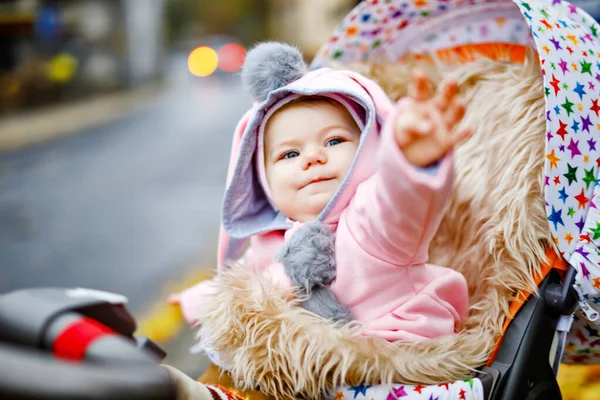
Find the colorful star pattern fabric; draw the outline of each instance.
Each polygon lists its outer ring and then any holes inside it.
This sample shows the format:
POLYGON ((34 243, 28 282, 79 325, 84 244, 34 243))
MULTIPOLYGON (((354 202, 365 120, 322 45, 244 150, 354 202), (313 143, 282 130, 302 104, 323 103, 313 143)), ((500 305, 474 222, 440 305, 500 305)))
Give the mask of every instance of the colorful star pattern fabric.
MULTIPOLYGON (((599 302, 588 300, 600 297, 600 214, 597 208, 600 203, 600 190, 597 185, 600 167, 600 46, 600 26, 587 13, 564 1, 558 0, 515 0, 528 23, 537 46, 543 73, 546 104, 545 198, 548 219, 554 242, 563 256, 577 271, 577 285, 592 308, 600 310, 599 302)), ((563 359, 567 362, 589 363, 600 361, 600 346, 591 344, 595 342, 589 328, 598 325, 579 317, 572 327, 563 359)))
POLYGON ((342 62, 367 59, 375 61, 382 60, 395 61, 406 54, 425 54, 441 49, 453 49, 460 52, 460 46, 468 44, 484 44, 489 47, 489 43, 510 43, 530 46, 532 42, 527 23, 511 0, 369 0, 361 3, 337 26, 329 40, 320 50, 312 64, 314 68, 327 65, 331 60, 342 62), (480 11, 477 18, 472 18, 473 13, 480 11))
POLYGON ((448 384, 424 386, 420 385, 402 385, 398 384, 390 385, 361 386, 345 387, 340 388, 331 394, 327 399, 362 400, 366 399, 373 400, 394 400, 398 399, 403 400, 484 400, 484 395, 482 383, 477 379, 470 379, 465 381, 458 381, 448 384))
MULTIPOLYGON (((576 316, 569 334, 563 357, 562 362, 568 364, 600 364, 600 329, 597 323, 592 323, 581 317, 576 316)), ((600 297, 591 298, 594 304, 600 304, 600 297)))

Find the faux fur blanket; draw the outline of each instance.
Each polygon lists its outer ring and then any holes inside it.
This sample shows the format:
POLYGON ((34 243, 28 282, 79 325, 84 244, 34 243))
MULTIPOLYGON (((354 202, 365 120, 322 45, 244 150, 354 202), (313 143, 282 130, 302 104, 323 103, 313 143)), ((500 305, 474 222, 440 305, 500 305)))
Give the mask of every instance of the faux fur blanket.
MULTIPOLYGON (((217 350, 241 389, 257 388, 278 398, 296 397, 320 398, 323 391, 342 385, 371 384, 394 382, 412 384, 437 384, 466 378, 487 361, 507 315, 510 301, 518 288, 536 289, 531 276, 545 260, 545 249, 551 242, 544 209, 543 176, 545 126, 543 85, 537 57, 530 53, 524 65, 481 60, 451 71, 431 66, 428 73, 436 82, 443 76, 451 76, 457 79, 468 107, 465 122, 476 128, 475 136, 456 150, 456 184, 449 208, 430 249, 430 262, 454 268, 464 274, 469 285, 471 303, 469 317, 463 330, 455 335, 413 343, 389 343, 380 339, 360 336, 357 327, 332 325, 297 306, 292 293, 276 287, 244 268, 234 265, 224 274, 219 292, 204 309, 209 311, 200 318, 203 322, 199 335, 217 350)), ((410 66, 404 65, 355 65, 351 67, 379 82, 392 98, 396 99, 405 93, 410 66)))

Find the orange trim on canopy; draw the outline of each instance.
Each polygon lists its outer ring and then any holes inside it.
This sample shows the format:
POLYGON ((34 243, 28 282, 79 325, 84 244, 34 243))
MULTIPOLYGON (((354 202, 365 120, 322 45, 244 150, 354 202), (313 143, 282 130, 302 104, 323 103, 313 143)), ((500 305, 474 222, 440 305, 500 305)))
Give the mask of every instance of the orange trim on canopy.
MULTIPOLYGON (((487 42, 485 43, 477 43, 465 44, 436 50, 435 53, 436 62, 441 61, 449 65, 456 64, 465 64, 476 60, 483 57, 491 59, 495 61, 501 61, 519 64, 523 64, 526 58, 527 46, 519 44, 500 42, 487 42)), ((424 53, 410 53, 400 57, 398 61, 405 61, 409 59, 414 59, 423 62, 434 63, 431 53, 426 52, 424 53)))
MULTIPOLYGON (((501 346, 505 334, 508 327, 518 312, 525 302, 532 294, 530 291, 521 291, 511 303, 509 310, 509 315, 506 319, 503 326, 502 334, 497 340, 491 356, 487 364, 489 367, 494 360, 501 346)), ((556 269, 560 271, 568 271, 568 265, 562 257, 559 257, 553 249, 548 248, 546 254, 548 261, 547 263, 542 265, 541 271, 534 276, 535 284, 539 285, 552 269, 556 269)))

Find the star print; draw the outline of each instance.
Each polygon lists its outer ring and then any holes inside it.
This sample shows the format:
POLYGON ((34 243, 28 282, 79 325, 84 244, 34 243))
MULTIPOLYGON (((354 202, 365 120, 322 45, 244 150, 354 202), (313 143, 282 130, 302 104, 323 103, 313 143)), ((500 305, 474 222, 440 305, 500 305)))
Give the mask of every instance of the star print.
POLYGON ((370 385, 361 385, 357 386, 353 386, 348 389, 351 390, 355 392, 353 397, 355 400, 358 395, 359 394, 366 396, 366 393, 367 389, 371 387, 370 385))
POLYGON ((585 208, 586 205, 589 201, 589 199, 585 197, 584 190, 582 187, 580 195, 574 196, 574 197, 578 202, 578 209, 583 208, 585 208))
POLYGON ((562 218, 562 209, 556 210, 554 206, 552 206, 552 212, 550 216, 549 215, 548 220, 554 224, 554 229, 557 230, 559 224, 563 226, 565 226, 563 221, 562 218))
POLYGON ((563 202, 563 204, 566 204, 566 199, 569 197, 566 192, 566 188, 564 187, 557 193, 559 193, 559 197, 563 202))
POLYGON ((588 73, 590 74, 591 77, 592 73, 591 71, 592 63, 589 63, 584 60, 580 62, 581 68, 581 74, 588 73))
POLYGON ((594 297, 593 300, 594 304, 599 304, 600 302, 600 297, 594 297))
POLYGON ((521 4, 527 11, 531 12, 532 10, 531 6, 527 3, 525 2, 521 2, 521 4))
POLYGON ((569 231, 565 236, 564 240, 568 242, 568 245, 570 245, 572 240, 573 240, 573 238, 569 231))
POLYGON ((579 241, 581 242, 586 241, 584 242, 589 243, 591 242, 591 238, 589 234, 590 233, 588 233, 580 235, 579 241))
POLYGON ((434 399, 433 394, 431 394, 428 400, 439 400, 439 397, 435 397, 434 399))
POLYGON ((581 272, 582 270, 582 275, 583 275, 585 279, 589 280, 589 278, 590 274, 588 270, 583 262, 580 262, 581 272))
POLYGON ((559 128, 556 133, 556 134, 560 136, 563 141, 564 141, 564 136, 568 134, 567 130, 565 129, 568 125, 559 120, 559 128))
POLYGON ((592 107, 589 109, 591 110, 595 113, 597 117, 600 116, 599 114, 600 112, 600 105, 598 104, 599 100, 600 99, 594 99, 596 100, 592 100, 592 107))
POLYGON ((564 144, 561 144, 559 147, 559 152, 563 152, 565 151, 565 147, 564 144))
POLYGON ((581 221, 579 221, 575 224, 579 229, 580 231, 583 230, 584 224, 585 224, 583 216, 582 216, 580 220, 581 221))
POLYGON ((408 395, 405 390, 403 385, 398 388, 392 388, 392 390, 388 395, 386 400, 395 400, 400 397, 406 396, 408 395))
POLYGON ((574 208, 570 207, 569 208, 567 212, 567 215, 572 218, 575 214, 575 212, 574 208))
POLYGON ((596 146, 595 148, 597 142, 595 140, 591 139, 590 139, 587 141, 589 148, 590 151, 594 151, 596 150, 596 146))
POLYGON ((572 34, 570 34, 565 37, 572 42, 574 46, 578 46, 579 44, 579 42, 576 36, 572 34))
POLYGON ((600 222, 596 222, 596 227, 594 228, 590 228, 590 231, 593 235, 592 240, 596 240, 600 238, 600 222))
POLYGON ((426 386, 418 385, 416 386, 415 386, 413 390, 418 393, 421 394, 422 390, 426 388, 426 386))
POLYGON ((465 394, 466 396, 466 391, 463 389, 461 389, 459 393, 460 399, 461 400, 466 400, 465 394))
POLYGON ((338 392, 335 397, 334 400, 340 400, 344 399, 344 395, 343 392, 338 392))
POLYGON ((560 67, 563 73, 563 74, 568 71, 568 66, 567 62, 561 59, 559 63, 558 64, 560 67))
POLYGON ((568 180, 568 185, 571 185, 572 182, 577 182, 576 172, 577 172, 578 167, 572 167, 571 165, 567 163, 568 171, 567 173, 562 176, 566 177, 568 180))
POLYGON ((563 48, 560 46, 560 42, 553 37, 549 39, 551 43, 555 46, 555 50, 560 50, 563 48))
POLYGON ((585 89, 584 91, 585 86, 578 82, 576 84, 576 88, 572 90, 580 96, 580 100, 582 100, 584 95, 586 94, 585 89))
POLYGON ((589 170, 584 169, 585 176, 583 179, 583 180, 586 184, 586 189, 589 189, 589 185, 596 182, 596 179, 594 175, 594 167, 593 167, 589 170))
POLYGON ((588 83, 588 88, 592 90, 595 90, 595 86, 593 82, 591 81, 589 82, 588 83))
POLYGON ((580 155, 583 154, 579 151, 578 146, 579 141, 573 141, 575 140, 571 139, 570 143, 567 148, 568 149, 571 151, 571 156, 572 160, 576 155, 580 155))
POLYGON ((579 122, 578 122, 574 120, 573 121, 573 126, 572 124, 571 128, 576 134, 579 130, 579 122))
POLYGON ((582 131, 587 131, 588 133, 590 132, 589 127, 592 126, 593 126, 593 124, 590 119, 589 115, 585 117, 582 116, 581 119, 582 125, 582 131))
POLYGON ((560 90, 560 81, 556 78, 554 74, 552 74, 552 79, 550 83, 554 90, 556 96, 560 90))
POLYGON ((561 104, 562 107, 566 110, 567 114, 567 116, 571 116, 569 115, 574 112, 572 108, 574 104, 569 101, 568 98, 565 98, 565 103, 561 104))
POLYGON ((554 110, 557 116, 558 115, 560 114, 560 108, 557 104, 554 108, 554 110))
POLYGON ((553 180, 554 184, 556 185, 560 185, 561 183, 560 178, 559 176, 555 176, 553 180))
POLYGON ((560 161, 560 158, 556 157, 554 148, 551 152, 552 153, 547 154, 546 157, 550 162, 550 169, 552 170, 553 166, 554 167, 558 168, 557 162, 560 161))

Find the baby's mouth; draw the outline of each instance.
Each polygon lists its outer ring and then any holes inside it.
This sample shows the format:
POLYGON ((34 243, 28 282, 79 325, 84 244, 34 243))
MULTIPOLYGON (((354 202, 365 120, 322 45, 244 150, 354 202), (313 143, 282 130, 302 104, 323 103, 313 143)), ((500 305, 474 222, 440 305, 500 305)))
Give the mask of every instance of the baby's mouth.
POLYGON ((316 177, 318 178, 314 178, 311 180, 306 184, 301 187, 301 189, 302 189, 312 184, 322 182, 329 181, 335 179, 332 177, 333 178, 316 177))

